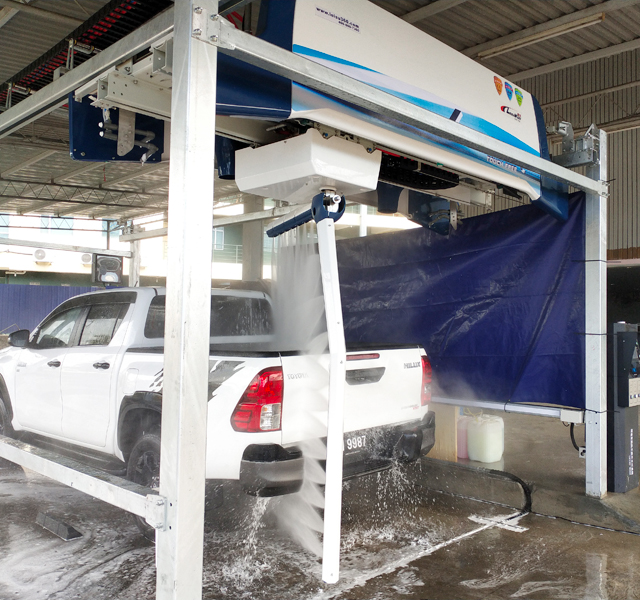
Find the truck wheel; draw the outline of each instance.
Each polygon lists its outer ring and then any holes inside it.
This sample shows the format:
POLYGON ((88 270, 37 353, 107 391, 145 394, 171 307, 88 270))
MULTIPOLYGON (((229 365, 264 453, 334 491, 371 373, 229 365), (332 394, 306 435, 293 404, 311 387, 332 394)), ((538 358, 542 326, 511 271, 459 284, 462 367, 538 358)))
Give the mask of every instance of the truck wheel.
MULTIPOLYGON (((12 426, 11 426, 9 414, 1 397, 0 398, 0 434, 9 437, 14 437, 15 433, 12 426)), ((18 465, 4 459, 0 458, 0 468, 11 469, 21 469, 18 465)))
POLYGON ((0 398, 0 434, 9 437, 14 437, 14 432, 13 427, 11 426, 9 414, 1 397, 0 398))
MULTIPOLYGON (((160 462, 160 437, 159 430, 143 434, 138 440, 131 451, 127 466, 127 478, 132 481, 141 485, 157 490, 159 486, 160 462)), ((144 518, 135 515, 134 518, 136 524, 144 537, 150 541, 155 542, 155 530, 152 526, 148 524, 144 518)))

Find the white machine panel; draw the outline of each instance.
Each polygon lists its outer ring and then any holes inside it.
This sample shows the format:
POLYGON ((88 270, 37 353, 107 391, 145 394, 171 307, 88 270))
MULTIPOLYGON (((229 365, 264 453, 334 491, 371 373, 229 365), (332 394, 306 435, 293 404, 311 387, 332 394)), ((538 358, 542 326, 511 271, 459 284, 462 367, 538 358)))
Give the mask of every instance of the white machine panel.
POLYGON ((381 159, 381 153, 377 151, 370 153, 362 146, 337 137, 326 139, 315 129, 310 129, 303 135, 257 148, 246 148, 236 152, 236 182, 240 191, 285 201, 292 204, 307 203, 323 189, 332 188, 342 195, 350 195, 375 190, 377 185, 381 159))

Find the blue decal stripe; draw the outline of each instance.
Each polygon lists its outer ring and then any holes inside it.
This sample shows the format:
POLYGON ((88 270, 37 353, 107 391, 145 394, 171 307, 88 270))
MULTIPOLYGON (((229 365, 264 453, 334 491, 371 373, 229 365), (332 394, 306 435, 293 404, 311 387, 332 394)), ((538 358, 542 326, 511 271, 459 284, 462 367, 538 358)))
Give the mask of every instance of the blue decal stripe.
MULTIPOLYGON (((486 154, 463 145, 459 143, 450 141, 415 127, 386 119, 371 112, 357 107, 349 107, 347 104, 294 82, 293 86, 299 88, 307 93, 322 99, 321 104, 325 106, 331 106, 336 110, 341 111, 356 112, 367 122, 395 132, 402 132, 414 139, 445 148, 453 153, 498 170, 509 173, 526 181, 539 196, 540 192, 540 174, 514 165, 500 159, 496 159, 486 154)), ((303 112, 316 109, 319 105, 309 105, 295 101, 291 109, 295 112, 303 112)))
MULTIPOLYGON (((540 157, 539 151, 525 143, 514 135, 507 132, 496 125, 480 117, 462 111, 462 118, 458 121, 464 126, 532 154, 540 157)), ((453 109, 424 99, 389 88, 370 84, 375 88, 407 101, 448 119, 450 118, 453 109)), ((356 68, 375 73, 381 73, 358 64, 321 52, 302 46, 294 44, 293 51, 298 54, 356 68)))
POLYGON ((354 67, 366 71, 377 73, 379 72, 350 61, 345 60, 313 49, 295 44, 293 44, 293 51, 294 53, 310 57, 329 61, 338 64, 354 67))

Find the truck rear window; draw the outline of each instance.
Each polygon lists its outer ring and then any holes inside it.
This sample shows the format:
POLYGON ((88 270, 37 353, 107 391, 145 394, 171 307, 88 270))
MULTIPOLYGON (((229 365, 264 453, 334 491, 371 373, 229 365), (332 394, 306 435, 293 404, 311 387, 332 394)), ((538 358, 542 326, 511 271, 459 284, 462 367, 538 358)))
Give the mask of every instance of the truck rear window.
MULTIPOLYGON (((211 303, 210 337, 268 335, 272 333, 272 321, 271 306, 265 298, 253 298, 226 296, 212 296, 211 303)), ((156 296, 151 303, 145 325, 144 334, 146 338, 163 338, 165 322, 165 296, 156 296)))

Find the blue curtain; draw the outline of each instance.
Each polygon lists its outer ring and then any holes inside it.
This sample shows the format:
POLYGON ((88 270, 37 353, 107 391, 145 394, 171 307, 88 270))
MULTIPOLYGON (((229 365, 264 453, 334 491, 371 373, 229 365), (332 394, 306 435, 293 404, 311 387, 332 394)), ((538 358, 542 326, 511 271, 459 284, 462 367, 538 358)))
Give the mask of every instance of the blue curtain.
POLYGON ((529 205, 463 220, 457 230, 444 237, 424 228, 342 241, 337 245, 347 343, 366 344, 418 344, 426 348, 441 395, 457 398, 472 398, 502 402, 547 403, 584 408, 584 300, 584 194, 578 192, 570 197, 568 222, 562 223, 529 205))

